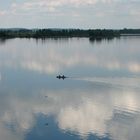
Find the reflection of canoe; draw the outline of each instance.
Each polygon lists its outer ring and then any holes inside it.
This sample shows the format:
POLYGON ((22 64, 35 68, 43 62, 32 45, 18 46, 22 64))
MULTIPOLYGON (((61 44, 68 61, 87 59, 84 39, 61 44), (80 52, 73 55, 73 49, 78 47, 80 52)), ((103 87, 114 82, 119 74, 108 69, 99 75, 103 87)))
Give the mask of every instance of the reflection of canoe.
POLYGON ((60 75, 55 78, 62 79, 64 80, 66 77, 67 79, 67 77, 63 75, 63 76, 60 75))

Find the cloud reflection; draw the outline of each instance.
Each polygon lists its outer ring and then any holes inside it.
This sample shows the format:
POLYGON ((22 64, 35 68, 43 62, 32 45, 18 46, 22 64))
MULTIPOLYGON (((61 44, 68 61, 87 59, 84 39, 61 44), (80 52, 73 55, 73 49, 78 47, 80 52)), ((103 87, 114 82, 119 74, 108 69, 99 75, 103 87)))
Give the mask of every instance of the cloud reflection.
MULTIPOLYGON (((140 107, 139 96, 139 90, 135 89, 124 89, 123 87, 119 89, 114 87, 112 88, 106 85, 101 88, 101 85, 97 84, 93 85, 90 84, 90 88, 84 90, 79 87, 70 90, 66 89, 61 89, 56 91, 55 89, 47 90, 49 89, 42 89, 39 93, 34 92, 34 96, 21 97, 15 93, 11 96, 7 93, 2 100, 0 98, 0 129, 2 133, 1 138, 9 140, 9 139, 14 140, 14 139, 23 140, 28 132, 34 127, 36 119, 35 115, 41 113, 47 116, 54 116, 55 120, 58 124, 59 128, 64 131, 69 132, 69 131, 78 135, 84 139, 90 135, 96 135, 99 137, 103 137, 109 134, 114 140, 118 140, 130 139, 136 136, 140 136, 139 133, 131 131, 131 128, 139 128, 140 115, 139 112, 140 107), (47 100, 43 98, 47 95, 47 100), (121 132, 119 131, 121 126, 121 132)), ((84 83, 88 86, 88 83, 84 83)))
POLYGON ((140 60, 139 54, 139 50, 137 46, 134 46, 129 45, 127 49, 120 43, 121 48, 116 46, 113 41, 109 44, 106 42, 97 45, 98 48, 91 49, 86 47, 91 45, 86 39, 76 42, 76 38, 71 40, 67 40, 67 42, 56 41, 52 42, 48 40, 47 47, 38 47, 33 40, 28 42, 29 41, 24 40, 22 41, 24 45, 24 47, 22 47, 18 40, 17 43, 13 41, 14 42, 10 45, 13 47, 7 47, 4 45, 5 47, 1 47, 0 50, 1 57, 0 62, 0 66, 3 67, 11 67, 19 69, 20 68, 32 71, 36 71, 41 73, 52 74, 58 73, 66 69, 72 69, 78 67, 86 67, 104 69, 111 71, 117 71, 117 70, 129 72, 136 74, 140 74, 140 67, 139 58, 140 60), (115 45, 113 49, 111 45, 115 45), (103 47, 104 44, 106 47, 103 47), (132 52, 132 48, 133 46, 133 51, 132 52), (107 46, 110 46, 110 48, 108 47, 107 46), (70 47, 65 47, 68 46, 70 47))
MULTIPOLYGON (((75 133, 84 139, 91 135, 95 135, 99 137, 109 136, 115 140, 129 140, 139 138, 140 136, 138 131, 132 131, 132 129, 140 130, 140 108, 139 95, 140 87, 139 89, 140 82, 139 78, 135 77, 110 78, 100 77, 96 77, 92 78, 80 79, 74 87, 72 87, 72 83, 65 83, 65 87, 59 83, 63 87, 59 89, 52 87, 47 87, 46 82, 43 88, 39 85, 28 88, 26 82, 21 84, 22 90, 19 85, 15 87, 9 86, 4 78, 5 87, 0 83, 0 133, 2 139, 11 140, 21 140, 26 139, 26 135, 31 132, 37 121, 36 115, 41 113, 47 116, 53 116, 59 127, 62 131, 75 133), (84 83, 84 87, 83 89, 79 83, 84 83), (47 99, 43 98, 47 95, 47 99), (70 89, 66 88, 70 86, 70 89)), ((103 70, 113 71, 118 70, 125 72, 129 71, 136 74, 140 72, 139 67, 140 64, 139 49, 137 45, 138 41, 134 41, 136 44, 125 41, 127 45, 127 50, 123 43, 123 40, 115 43, 115 40, 110 43, 105 42, 93 47, 86 39, 75 39, 68 40, 65 42, 61 40, 53 41, 48 39, 45 44, 35 44, 34 40, 22 40, 16 39, 5 43, 6 44, 1 44, 0 51, 0 67, 2 72, 10 68, 20 70, 20 69, 25 70, 31 74, 34 70, 36 73, 55 74, 66 69, 68 70, 83 68, 100 68, 103 70)), ((28 81, 33 82, 29 76, 28 81)), ((1 82, 3 83, 3 74, 2 76, 1 82)), ((38 83, 42 83, 41 82, 38 78, 38 83)))

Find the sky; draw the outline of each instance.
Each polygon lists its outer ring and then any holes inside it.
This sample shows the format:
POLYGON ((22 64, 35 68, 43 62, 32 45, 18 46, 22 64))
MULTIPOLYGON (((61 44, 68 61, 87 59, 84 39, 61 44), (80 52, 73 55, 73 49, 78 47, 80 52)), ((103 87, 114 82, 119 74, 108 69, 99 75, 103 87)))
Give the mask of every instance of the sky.
POLYGON ((85 29, 94 28, 92 29, 101 28, 111 29, 134 28, 140 28, 140 0, 2 0, 0 6, 0 28, 16 28, 20 27, 25 28, 78 28, 85 29))

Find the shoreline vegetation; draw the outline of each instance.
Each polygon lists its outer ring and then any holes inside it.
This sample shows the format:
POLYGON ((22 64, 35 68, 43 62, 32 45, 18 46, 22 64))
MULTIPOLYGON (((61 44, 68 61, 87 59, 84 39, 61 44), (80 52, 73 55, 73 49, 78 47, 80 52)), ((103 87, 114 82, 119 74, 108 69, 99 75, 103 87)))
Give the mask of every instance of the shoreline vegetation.
POLYGON ((107 29, 91 29, 87 30, 77 29, 30 29, 16 28, 13 28, 9 29, 0 29, 0 39, 17 38, 34 38, 38 39, 43 38, 60 38, 77 37, 87 37, 91 40, 102 39, 111 39, 116 37, 125 36, 139 35, 140 37, 140 29, 123 29, 119 30, 107 29))

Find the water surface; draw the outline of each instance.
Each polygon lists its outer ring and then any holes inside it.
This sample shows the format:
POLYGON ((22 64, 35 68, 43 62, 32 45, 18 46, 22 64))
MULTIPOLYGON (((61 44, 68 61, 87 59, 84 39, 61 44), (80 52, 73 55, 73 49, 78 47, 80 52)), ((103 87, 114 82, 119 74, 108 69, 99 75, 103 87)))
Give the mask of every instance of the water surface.
POLYGON ((57 139, 77 140, 139 140, 140 136, 140 55, 140 37, 136 37, 123 37, 119 39, 89 41, 88 38, 53 39, 40 40, 28 39, 18 39, 0 40, 0 137, 4 140, 59 140, 57 139), (64 74, 70 78, 63 80, 55 79, 58 74, 64 74))

